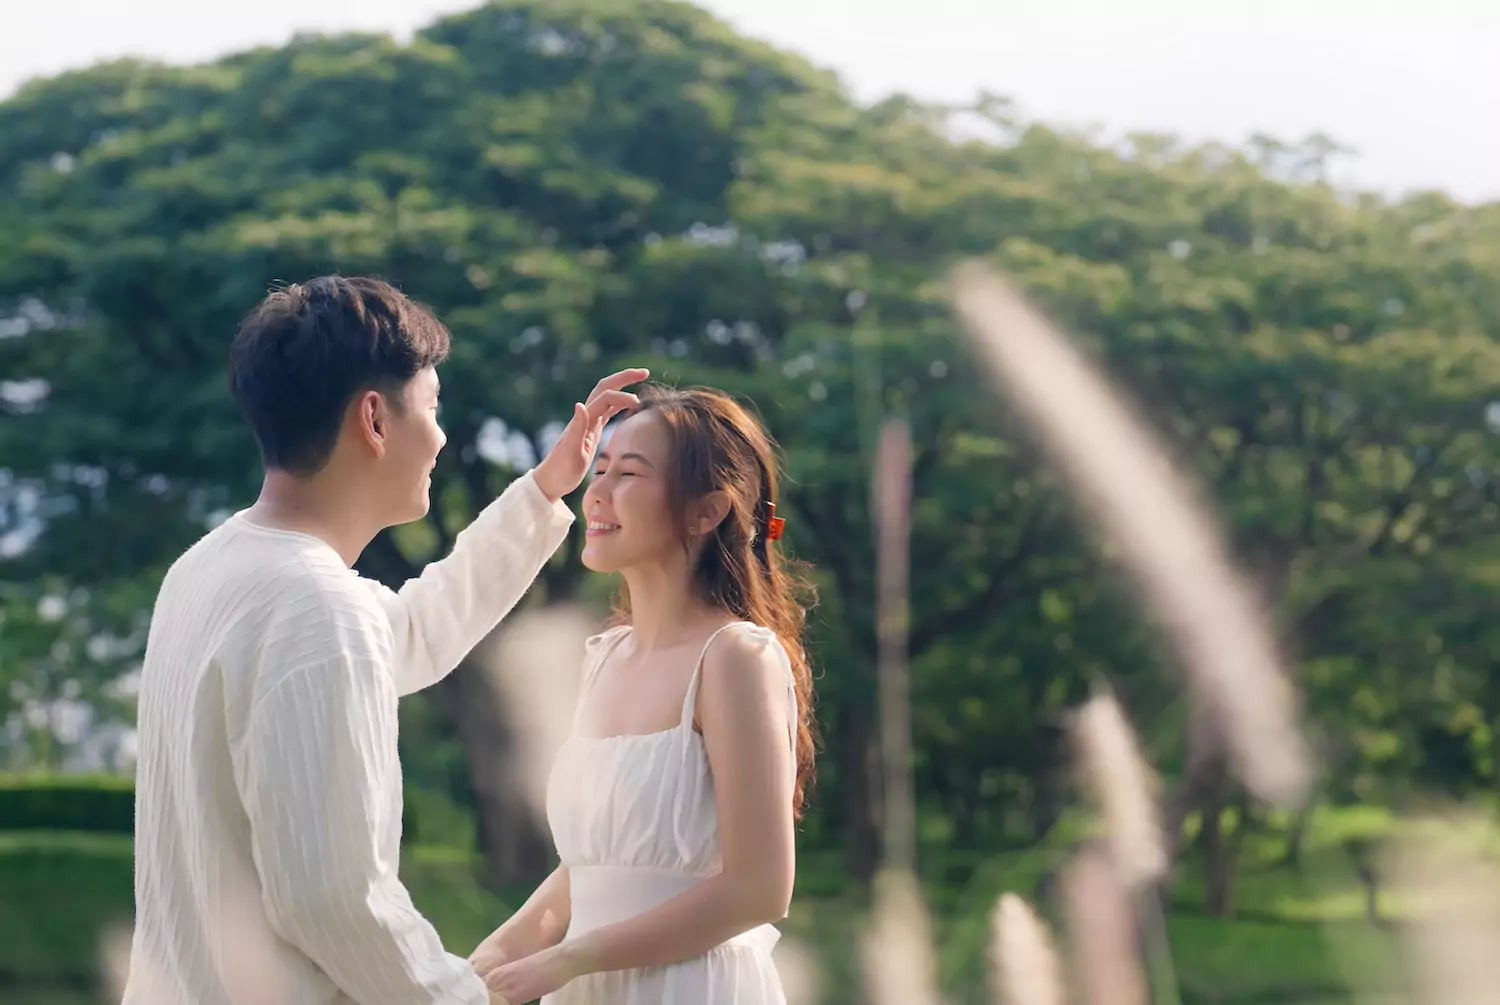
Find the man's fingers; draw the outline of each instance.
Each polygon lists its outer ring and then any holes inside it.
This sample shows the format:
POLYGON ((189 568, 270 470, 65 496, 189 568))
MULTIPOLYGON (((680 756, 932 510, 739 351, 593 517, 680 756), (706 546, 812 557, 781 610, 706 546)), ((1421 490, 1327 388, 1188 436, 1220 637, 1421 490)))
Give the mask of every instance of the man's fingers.
POLYGON ((628 368, 609 375, 599 381, 589 396, 587 404, 592 405, 597 397, 612 391, 617 391, 626 387, 644 380, 649 377, 650 371, 644 368, 628 368))
POLYGON ((639 397, 632 393, 614 389, 607 389, 592 397, 587 406, 588 418, 593 424, 605 420, 620 412, 636 408, 639 404, 639 397))

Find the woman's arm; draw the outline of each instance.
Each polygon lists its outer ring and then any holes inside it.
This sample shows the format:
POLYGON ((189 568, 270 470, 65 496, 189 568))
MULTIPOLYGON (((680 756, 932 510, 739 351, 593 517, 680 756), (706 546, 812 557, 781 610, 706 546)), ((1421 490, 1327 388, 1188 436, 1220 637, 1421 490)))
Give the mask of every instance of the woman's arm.
POLYGON ((558 945, 564 939, 570 920, 570 887, 568 869, 560 864, 512 916, 480 944, 469 958, 471 964, 481 977, 511 961, 527 957, 558 945))
POLYGON ((511 1002, 529 1001, 587 973, 674 964, 703 954, 738 934, 785 917, 793 888, 795 868, 793 798, 795 768, 785 666, 775 645, 741 632, 731 632, 712 645, 706 657, 697 708, 715 786, 723 871, 659 906, 630 919, 594 930, 489 975, 488 988, 511 1002))

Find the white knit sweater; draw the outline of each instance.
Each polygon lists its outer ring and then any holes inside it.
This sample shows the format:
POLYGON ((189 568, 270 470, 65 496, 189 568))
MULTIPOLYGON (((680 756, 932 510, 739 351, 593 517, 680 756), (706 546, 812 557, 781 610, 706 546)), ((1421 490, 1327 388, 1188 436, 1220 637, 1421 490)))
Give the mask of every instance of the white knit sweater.
POLYGON ((519 600, 565 536, 574 517, 565 505, 548 502, 529 474, 516 481, 458 537, 452 554, 395 593, 354 573, 328 545, 308 535, 266 528, 237 514, 201 539, 168 572, 156 602, 141 679, 135 851, 136 922, 124 1005, 282 1005, 488 1003, 487 991, 464 959, 448 954, 398 878, 403 788, 397 753, 397 698, 430 685, 449 673, 519 600))

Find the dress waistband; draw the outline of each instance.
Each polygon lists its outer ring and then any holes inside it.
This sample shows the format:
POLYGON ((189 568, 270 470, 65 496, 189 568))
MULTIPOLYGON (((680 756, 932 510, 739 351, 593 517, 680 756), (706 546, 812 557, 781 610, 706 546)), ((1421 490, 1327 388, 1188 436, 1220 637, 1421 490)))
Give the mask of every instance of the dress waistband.
MULTIPOLYGON (((575 936, 634 917, 672 899, 711 877, 674 870, 631 866, 575 866, 569 868, 571 911, 569 937, 575 936)), ((757 947, 769 951, 779 939, 779 933, 773 925, 762 925, 726 940, 723 945, 757 947)))

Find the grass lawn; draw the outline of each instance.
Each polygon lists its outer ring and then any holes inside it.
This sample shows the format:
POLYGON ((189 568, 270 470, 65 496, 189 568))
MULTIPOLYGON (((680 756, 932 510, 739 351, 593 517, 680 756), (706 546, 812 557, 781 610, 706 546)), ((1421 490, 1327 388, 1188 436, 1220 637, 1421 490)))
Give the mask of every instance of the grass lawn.
MULTIPOLYGON (((1181 994, 1187 1005, 1258 1005, 1271 1002, 1325 1005, 1348 1000, 1346 974, 1377 991, 1393 990, 1386 965, 1398 955, 1388 936, 1363 923, 1359 891, 1327 878, 1339 870, 1319 870, 1325 879, 1312 884, 1290 870, 1272 866, 1276 849, 1250 847, 1241 878, 1234 921, 1203 916, 1200 878, 1190 865, 1175 890, 1169 930, 1181 994)), ((99 985, 99 939, 108 925, 129 921, 131 909, 131 851, 128 839, 106 836, 40 833, 0 833, 0 999, 11 1005, 80 1005, 104 1001, 99 985)), ((985 1002, 984 963, 988 910, 1006 888, 1028 894, 1037 874, 1051 862, 1046 851, 947 861, 928 885, 944 989, 951 1005, 985 1002)), ((857 999, 858 940, 864 914, 859 899, 845 893, 833 862, 805 857, 796 902, 782 932, 813 950, 823 964, 824 1005, 852 1005, 857 999)), ((434 922, 452 951, 464 953, 499 923, 519 901, 482 890, 472 880, 469 858, 454 851, 423 848, 408 857, 402 872, 420 909, 434 922)), ((1332 856, 1343 817, 1315 830, 1306 847, 1309 867, 1332 856)))

